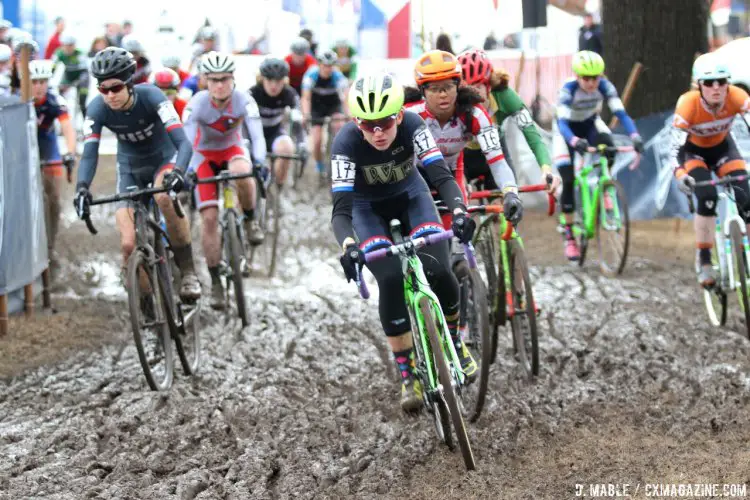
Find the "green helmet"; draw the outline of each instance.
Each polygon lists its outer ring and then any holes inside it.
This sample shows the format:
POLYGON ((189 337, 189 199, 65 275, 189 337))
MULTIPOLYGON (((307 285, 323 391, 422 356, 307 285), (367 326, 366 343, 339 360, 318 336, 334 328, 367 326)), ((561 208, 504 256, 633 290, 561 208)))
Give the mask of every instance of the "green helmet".
POLYGON ((605 65, 603 58, 595 52, 591 51, 581 51, 573 55, 572 68, 576 75, 581 76, 598 76, 604 73, 605 65))
POLYGON ((349 94, 349 109, 353 117, 364 120, 376 120, 396 114, 400 111, 404 103, 404 88, 389 72, 379 72, 360 76, 352 84, 349 94))

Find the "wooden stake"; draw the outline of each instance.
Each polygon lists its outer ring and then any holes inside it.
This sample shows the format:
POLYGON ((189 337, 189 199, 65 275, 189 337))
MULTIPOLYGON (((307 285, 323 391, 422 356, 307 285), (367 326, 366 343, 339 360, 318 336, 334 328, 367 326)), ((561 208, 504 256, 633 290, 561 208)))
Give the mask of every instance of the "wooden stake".
POLYGON ((43 289, 43 308, 47 309, 51 308, 51 301, 50 284, 51 280, 50 275, 50 269, 48 268, 43 271, 42 275, 43 289))
POLYGON ((521 77, 523 73, 525 65, 525 50, 521 54, 519 64, 519 68, 515 78, 514 86, 515 92, 519 92, 521 80, 521 77))
MULTIPOLYGON (((636 62, 633 66, 628 79, 621 98, 623 105, 627 107, 635 87, 635 85, 642 71, 643 66, 640 62, 636 62)), ((614 129, 618 122, 617 116, 613 116, 609 124, 609 128, 614 129)))
POLYGON ((34 302, 33 291, 33 283, 24 286, 24 309, 26 317, 29 318, 33 315, 34 302))

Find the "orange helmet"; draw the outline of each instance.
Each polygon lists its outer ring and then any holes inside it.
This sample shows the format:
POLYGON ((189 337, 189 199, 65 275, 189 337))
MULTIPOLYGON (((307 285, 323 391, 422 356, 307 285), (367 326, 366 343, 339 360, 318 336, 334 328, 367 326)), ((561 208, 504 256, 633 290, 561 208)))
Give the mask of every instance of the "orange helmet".
POLYGON ((461 80, 462 76, 462 68, 456 57, 452 54, 448 52, 438 50, 435 50, 424 53, 419 59, 415 67, 415 80, 419 86, 431 82, 455 79, 461 80))

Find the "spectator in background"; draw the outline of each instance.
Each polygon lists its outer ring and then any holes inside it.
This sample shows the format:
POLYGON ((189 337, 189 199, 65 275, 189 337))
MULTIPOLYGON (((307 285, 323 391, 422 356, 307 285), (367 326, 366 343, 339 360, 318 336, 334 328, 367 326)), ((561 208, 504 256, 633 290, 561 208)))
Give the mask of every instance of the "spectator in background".
POLYGON ((314 36, 312 30, 306 28, 301 30, 298 37, 304 38, 309 44, 309 51, 312 56, 316 55, 318 44, 314 40, 314 36))
POLYGON ((119 47, 121 44, 120 27, 117 23, 111 22, 105 23, 105 38, 108 46, 119 47))
POLYGON ((97 52, 98 52, 109 46, 107 38, 103 36, 100 36, 95 38, 92 42, 89 53, 88 54, 91 59, 97 52))
POLYGON ((261 47, 265 42, 266 35, 265 34, 258 38, 251 36, 248 39, 248 44, 246 49, 233 52, 236 54, 263 55, 264 53, 261 47))
POLYGON ((437 38, 435 48, 437 50, 448 52, 455 55, 455 54, 452 48, 451 40, 448 34, 444 33, 440 33, 437 38))
POLYGON ((190 65, 190 70, 195 67, 202 56, 207 53, 218 50, 218 32, 213 26, 204 26, 200 31, 198 37, 199 43, 195 48, 190 65))
POLYGON ((488 50, 496 50, 498 47, 498 43, 493 31, 491 31, 487 36, 484 42, 483 49, 487 51, 488 50))
POLYGON ((132 78, 134 84, 147 83, 151 72, 151 68, 149 59, 145 57, 145 50, 141 43, 132 35, 128 35, 122 39, 122 48, 131 53, 136 62, 136 68, 132 78))
POLYGON ((64 30, 65 26, 65 22, 62 17, 58 17, 54 19, 55 27, 55 31, 50 38, 48 42, 45 50, 44 59, 52 59, 57 49, 61 47, 60 36, 64 30))
POLYGON ((10 42, 9 31, 12 27, 12 22, 2 19, 0 22, 0 43, 10 46, 10 42))
POLYGON ((579 40, 579 51, 585 50, 595 52, 602 56, 603 53, 603 48, 601 30, 599 25, 594 24, 593 14, 589 13, 585 13, 583 20, 583 25, 580 29, 579 40))
POLYGON ((133 33, 133 25, 131 21, 127 20, 125 20, 122 25, 122 29, 121 38, 125 36, 130 35, 133 33))
POLYGON ((504 37, 503 42, 503 46, 504 48, 513 49, 517 49, 519 48, 519 44, 516 38, 516 35, 512 34, 509 34, 504 37))

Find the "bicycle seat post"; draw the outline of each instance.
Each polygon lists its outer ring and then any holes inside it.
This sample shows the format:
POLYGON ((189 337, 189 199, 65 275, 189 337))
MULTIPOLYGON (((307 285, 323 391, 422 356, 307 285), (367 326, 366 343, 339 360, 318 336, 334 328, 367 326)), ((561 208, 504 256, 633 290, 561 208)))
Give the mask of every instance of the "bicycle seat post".
POLYGON ((394 242, 399 243, 404 239, 401 232, 401 222, 397 219, 392 219, 390 222, 390 227, 394 242))

